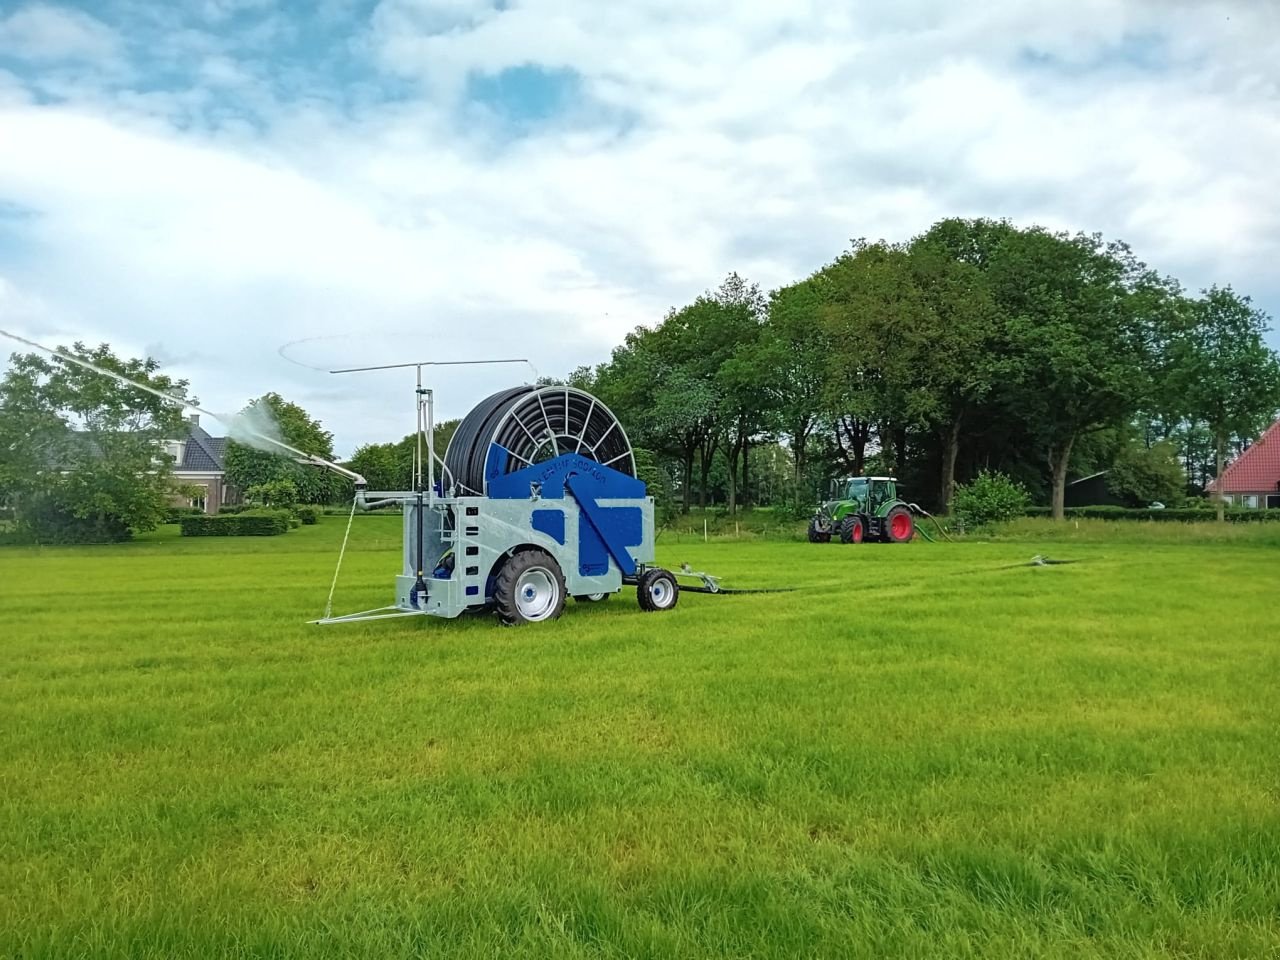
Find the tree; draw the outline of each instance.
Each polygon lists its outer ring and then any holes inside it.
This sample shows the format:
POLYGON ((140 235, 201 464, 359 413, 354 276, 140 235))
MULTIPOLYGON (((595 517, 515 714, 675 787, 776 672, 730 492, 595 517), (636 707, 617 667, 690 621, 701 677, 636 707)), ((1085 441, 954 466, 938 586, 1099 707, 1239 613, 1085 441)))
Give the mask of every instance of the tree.
MULTIPOLYGON (((1280 404, 1280 361, 1263 339, 1269 328, 1269 318, 1261 311, 1253 307, 1249 298, 1215 286, 1186 304, 1182 322, 1169 345, 1168 388, 1171 397, 1178 398, 1182 414, 1206 425, 1214 437, 1215 477, 1222 477, 1228 443, 1232 436, 1253 436, 1274 417, 1280 404)), ((1218 520, 1225 520, 1225 503, 1220 493, 1216 496, 1218 520)))
MULTIPOLYGON (((287 454, 249 446, 233 439, 228 445, 225 461, 226 478, 229 483, 241 490, 275 481, 290 481, 295 486, 300 503, 327 503, 341 498, 346 488, 346 481, 325 470, 301 464, 287 454)), ((277 393, 271 392, 251 401, 243 412, 258 423, 266 422, 272 424, 279 435, 278 439, 301 451, 330 460, 334 459, 332 434, 300 406, 284 399, 277 393)))
MULTIPOLYGON (((163 521, 168 501, 176 490, 172 475, 173 457, 164 451, 164 441, 175 441, 186 433, 181 406, 73 363, 30 354, 11 356, 11 366, 0 385, 0 494, 13 506, 20 528, 37 539, 70 542, 128 538, 132 532, 150 530, 163 521)), ((187 382, 159 373, 159 364, 151 359, 120 359, 104 344, 92 349, 79 342, 60 351, 166 393, 185 398, 187 382)))
MULTIPOLYGON (((406 491, 414 488, 414 469, 418 447, 417 434, 408 434, 399 441, 392 443, 366 444, 358 448, 346 466, 366 477, 370 490, 393 491, 406 491)), ((456 418, 435 424, 434 432, 434 447, 438 460, 442 460, 450 442, 461 421, 456 418)), ((439 462, 435 465, 437 481, 443 480, 439 462)), ((428 472, 423 466, 424 483, 428 472)), ((444 489, 448 489, 448 481, 444 480, 444 489)), ((425 451, 425 436, 422 445, 425 451)))
POLYGON ((803 495, 810 436, 818 425, 824 395, 828 392, 826 382, 831 345, 822 316, 827 296, 825 279, 817 275, 771 293, 767 319, 761 338, 760 353, 764 374, 761 385, 772 394, 770 405, 776 416, 776 422, 789 439, 793 465, 794 491, 798 503, 803 495))
POLYGON ((952 501, 963 430, 969 418, 980 412, 991 394, 999 374, 999 314, 980 266, 963 258, 954 247, 954 234, 973 230, 972 224, 964 221, 943 221, 912 243, 910 253, 913 278, 927 308, 919 313, 919 323, 906 346, 913 352, 912 365, 924 387, 922 418, 938 431, 943 447, 939 501, 944 507, 952 501))
POLYGON ((1123 445, 1117 453, 1107 473, 1107 488, 1115 495, 1124 499, 1132 507, 1146 506, 1156 501, 1169 505, 1176 505, 1184 499, 1186 487, 1186 475, 1179 461, 1176 447, 1169 441, 1160 441, 1150 446, 1136 441, 1123 445))
POLYGON ((1070 235, 1035 228, 1008 232, 991 251, 986 272, 1001 313, 1004 358, 999 371, 1004 402, 1020 418, 1043 452, 1051 475, 1053 516, 1060 521, 1064 516, 1066 478, 1075 441, 1089 432, 1127 422, 1150 396, 1157 330, 1171 316, 1171 284, 1155 275, 1121 243, 1105 243, 1098 235, 1070 235))
POLYGON ((723 358, 713 375, 716 391, 721 396, 719 430, 728 470, 728 506, 730 513, 736 513, 740 492, 744 500, 749 494, 749 456, 752 439, 764 429, 771 405, 771 396, 760 387, 766 376, 768 357, 762 345, 767 303, 758 285, 746 281, 737 274, 732 272, 713 296, 718 309, 715 315, 716 325, 709 333, 717 341, 727 340, 732 346, 731 354, 723 358), (739 462, 742 469, 740 485, 738 479, 739 462))

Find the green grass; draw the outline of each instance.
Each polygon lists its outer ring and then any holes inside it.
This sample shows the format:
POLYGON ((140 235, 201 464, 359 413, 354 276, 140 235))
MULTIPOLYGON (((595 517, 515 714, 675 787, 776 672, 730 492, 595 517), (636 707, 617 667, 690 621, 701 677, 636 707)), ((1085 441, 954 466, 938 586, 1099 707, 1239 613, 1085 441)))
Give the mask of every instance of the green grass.
MULTIPOLYGON (((798 585, 796 593, 729 597, 685 596, 672 614, 641 615, 630 596, 568 611, 560 622, 508 631, 480 618, 320 628, 302 622, 321 613, 343 522, 329 518, 274 539, 180 540, 171 528, 127 546, 0 551, 0 957, 77 957, 1266 957, 1280 955, 1280 651, 1275 541, 1255 530, 1223 540, 1093 537, 890 547, 767 542, 662 544, 659 560, 721 572, 736 586, 798 585), (1036 552, 1084 562, 1049 568, 1010 567, 1036 552)), ((399 547, 398 518, 359 518, 336 606, 348 611, 388 603, 399 547)))

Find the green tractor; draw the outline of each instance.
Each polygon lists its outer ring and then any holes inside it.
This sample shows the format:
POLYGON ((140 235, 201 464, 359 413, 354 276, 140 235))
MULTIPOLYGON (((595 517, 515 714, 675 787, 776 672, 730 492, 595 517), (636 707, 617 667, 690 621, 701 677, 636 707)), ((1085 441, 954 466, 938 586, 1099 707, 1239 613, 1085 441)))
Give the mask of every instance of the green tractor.
POLYGON ((827 543, 837 536, 842 543, 858 543, 869 540, 891 543, 907 543, 914 537, 915 528, 912 508, 897 496, 895 477, 859 477, 833 481, 830 498, 819 509, 809 524, 808 537, 811 543, 827 543))

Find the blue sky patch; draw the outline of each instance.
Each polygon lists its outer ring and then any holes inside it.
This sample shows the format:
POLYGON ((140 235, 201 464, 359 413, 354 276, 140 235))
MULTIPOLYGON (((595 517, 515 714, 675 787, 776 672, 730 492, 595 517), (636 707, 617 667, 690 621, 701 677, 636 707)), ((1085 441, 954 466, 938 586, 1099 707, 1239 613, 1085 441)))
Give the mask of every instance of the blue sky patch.
POLYGON ((1163 35, 1152 33, 1130 33, 1123 36, 1118 43, 1099 46, 1091 55, 1079 60, 1068 60, 1049 52, 1031 47, 1022 48, 1018 57, 1020 64, 1028 68, 1046 70, 1069 75, 1080 75, 1102 70, 1126 69, 1148 71, 1159 71, 1169 68, 1169 54, 1167 40, 1163 35))
POLYGON ((504 69, 496 74, 471 74, 468 79, 466 94, 469 101, 483 106, 499 117, 517 126, 525 126, 548 120, 562 113, 578 102, 581 96, 581 76, 571 69, 552 69, 531 65, 504 69))

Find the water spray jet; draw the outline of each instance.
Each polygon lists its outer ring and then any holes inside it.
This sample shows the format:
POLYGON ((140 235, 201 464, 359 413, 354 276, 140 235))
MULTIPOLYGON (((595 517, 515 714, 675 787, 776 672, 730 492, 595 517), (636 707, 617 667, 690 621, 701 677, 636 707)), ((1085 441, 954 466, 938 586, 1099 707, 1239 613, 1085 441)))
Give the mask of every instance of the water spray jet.
POLYGON ((0 328, 0 335, 48 354, 62 361, 72 363, 126 385, 143 391, 184 408, 190 408, 213 418, 226 426, 233 438, 260 449, 266 444, 288 452, 303 463, 328 469, 353 481, 359 490, 368 486, 365 478, 357 473, 314 454, 298 449, 280 439, 269 436, 260 429, 250 425, 243 414, 220 414, 197 405, 189 400, 132 380, 118 373, 0 328))

